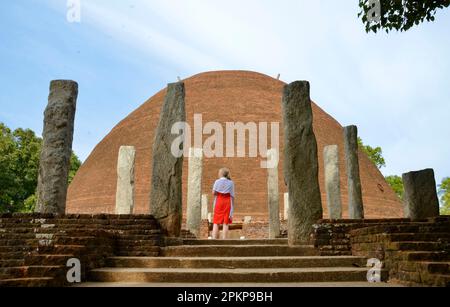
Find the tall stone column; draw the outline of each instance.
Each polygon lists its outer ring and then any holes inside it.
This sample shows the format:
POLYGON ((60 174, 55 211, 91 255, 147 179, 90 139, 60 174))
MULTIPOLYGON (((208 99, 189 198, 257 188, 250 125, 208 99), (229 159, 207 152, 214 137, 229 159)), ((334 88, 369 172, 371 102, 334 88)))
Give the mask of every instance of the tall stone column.
POLYGON ((436 190, 436 183, 433 169, 427 169, 419 171, 406 173, 402 175, 404 187, 404 205, 405 217, 416 220, 439 216, 439 202, 436 190))
POLYGON ((136 154, 135 147, 131 146, 121 146, 119 150, 117 169, 117 178, 116 201, 116 214, 123 215, 133 214, 135 197, 135 158, 136 154))
POLYGON ((201 199, 202 204, 201 213, 201 219, 203 220, 207 220, 208 218, 208 196, 205 194, 202 195, 202 201, 201 199))
POLYGON ((172 153, 172 145, 181 137, 171 133, 175 124, 186 121, 185 102, 185 94, 184 83, 179 83, 173 83, 168 85, 166 96, 162 108, 153 146, 152 174, 150 204, 150 212, 160 223, 163 233, 169 236, 175 237, 179 237, 181 232, 182 214, 182 181, 183 151, 184 141, 180 146, 178 153, 172 153))
POLYGON ((40 157, 39 173, 38 178, 36 212, 41 213, 65 214, 68 179, 72 149, 76 104, 78 93, 78 85, 76 82, 67 80, 56 80, 51 82, 48 103, 44 115, 43 142, 40 157))
POLYGON ((342 219, 342 205, 341 200, 340 181, 339 164, 339 160, 338 145, 331 145, 324 148, 325 182, 326 193, 327 197, 327 203, 329 215, 329 219, 342 219))
POLYGON ((284 220, 288 220, 289 204, 289 193, 284 193, 284 220))
POLYGON ((345 156, 347 172, 348 190, 348 201, 349 215, 350 219, 364 219, 364 209, 363 205, 361 185, 359 168, 358 147, 358 143, 357 139, 358 137, 357 126, 349 126, 344 128, 344 134, 345 156))
MULTIPOLYGON (((269 222, 269 238, 273 239, 277 238, 280 234, 280 225, 279 202, 278 177, 278 162, 277 162, 273 168, 267 168, 268 174, 267 184, 268 188, 268 200, 269 222)), ((267 154, 267 158, 269 161, 279 161, 277 149, 270 149, 267 154)))
POLYGON ((285 86, 283 94, 282 107, 284 130, 284 177, 288 187, 289 195, 289 204, 288 237, 290 245, 299 245, 309 241, 313 228, 312 226, 323 216, 318 176, 318 165, 317 144, 313 129, 313 116, 310 95, 310 87, 309 82, 303 81, 298 81, 285 86))
POLYGON ((187 229, 189 230, 198 238, 200 234, 200 230, 202 213, 202 168, 203 150, 199 148, 190 148, 189 153, 188 177, 187 214, 187 223, 186 221, 187 229))

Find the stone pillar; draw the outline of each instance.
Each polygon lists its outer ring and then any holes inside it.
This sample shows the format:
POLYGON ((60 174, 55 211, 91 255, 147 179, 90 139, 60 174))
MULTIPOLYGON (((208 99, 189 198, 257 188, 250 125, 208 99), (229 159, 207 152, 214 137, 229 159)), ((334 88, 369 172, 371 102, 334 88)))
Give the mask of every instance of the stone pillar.
POLYGON ((185 104, 185 91, 183 83, 173 83, 168 85, 166 96, 161 112, 159 122, 154 141, 153 148, 151 192, 150 199, 150 213, 158 220, 165 235, 175 237, 179 237, 181 232, 182 214, 182 174, 184 142, 180 144, 178 153, 172 152, 173 143, 177 141, 181 137, 171 133, 175 124, 186 121, 185 104))
POLYGON ((289 193, 284 193, 284 220, 288 220, 289 204, 289 193))
POLYGON ((76 104, 78 93, 78 85, 75 81, 61 80, 51 81, 47 108, 44 114, 44 123, 42 149, 41 148, 39 171, 38 179, 36 212, 41 213, 65 214, 68 179, 72 149, 76 104))
POLYGON ((282 107, 284 131, 284 173, 285 181, 288 187, 289 195, 289 204, 288 237, 290 245, 299 245, 310 241, 310 235, 313 230, 313 226, 323 215, 318 176, 319 164, 318 166, 317 144, 313 129, 313 118, 310 94, 310 87, 309 82, 303 81, 297 81, 284 87, 282 103, 282 107))
POLYGON ((136 154, 135 147, 131 146, 121 146, 119 150, 117 169, 117 179, 116 202, 116 214, 122 215, 133 214, 134 209, 135 185, 135 158, 136 154))
MULTIPOLYGON (((267 184, 268 190, 268 200, 269 222, 269 238, 273 239, 277 238, 280 234, 280 227, 279 204, 278 176, 278 162, 271 168, 267 168, 268 174, 267 184)), ((276 149, 270 149, 267 154, 267 158, 269 161, 279 161, 278 157, 278 153, 276 149)))
POLYGON ((358 148, 358 143, 357 139, 358 137, 357 126, 349 126, 344 128, 344 134, 345 156, 347 172, 348 190, 348 201, 349 219, 364 219, 364 209, 363 205, 361 185, 359 169, 358 148))
POLYGON ((324 148, 324 158, 325 180, 325 184, 327 199, 327 203, 329 215, 329 219, 342 219, 342 205, 341 200, 340 181, 339 164, 339 160, 338 145, 331 145, 324 148))
POLYGON ((186 221, 187 229, 189 230, 198 238, 200 234, 200 230, 202 213, 202 166, 203 150, 199 148, 190 148, 189 153, 188 178, 187 213, 187 223, 186 221))
POLYGON ((421 171, 411 172, 402 175, 404 187, 404 205, 405 217, 416 220, 439 216, 439 202, 437 194, 435 178, 433 169, 426 169, 421 171))
POLYGON ((201 203, 202 201, 201 218, 203 220, 207 220, 208 218, 208 197, 205 193, 204 195, 203 193, 201 203))

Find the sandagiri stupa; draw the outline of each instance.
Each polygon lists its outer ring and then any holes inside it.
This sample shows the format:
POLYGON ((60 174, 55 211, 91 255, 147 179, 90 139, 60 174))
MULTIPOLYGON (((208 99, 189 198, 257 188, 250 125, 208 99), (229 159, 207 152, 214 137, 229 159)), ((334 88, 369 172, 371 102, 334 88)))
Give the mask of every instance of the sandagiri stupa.
MULTIPOLYGON (((136 146, 135 182, 135 214, 149 213, 150 181, 152 170, 152 148, 154 136, 166 91, 164 88, 115 126, 112 130, 95 148, 79 170, 69 188, 67 202, 67 213, 114 213, 117 176, 117 159, 120 145, 136 146)), ((245 71, 217 71, 198 74, 184 80, 186 92, 186 114, 188 123, 193 126, 194 114, 201 114, 203 122, 217 122, 225 124, 227 122, 269 122, 279 122, 282 128, 281 100, 284 82, 260 73, 245 71)), ((242 158, 213 158, 204 158, 203 167, 202 193, 210 195, 219 168, 226 166, 231 170, 231 174, 236 186, 236 198, 235 221, 242 220, 246 215, 257 221, 267 221, 268 212, 267 197, 267 170, 260 167, 261 158, 246 157, 242 158)), ((364 152, 360 151, 359 158, 364 207, 366 218, 385 218, 402 217, 403 213, 402 204, 377 168, 369 159, 364 152)), ((314 129, 317 140, 319 159, 319 177, 325 218, 327 210, 324 182, 323 159, 324 146, 337 144, 339 148, 341 191, 344 218, 348 217, 347 210, 347 183, 344 159, 343 126, 313 102, 314 129)), ((280 211, 283 211, 283 193, 287 192, 283 177, 283 129, 280 129, 280 156, 279 175, 280 211)), ((183 168, 183 203, 184 213, 186 208, 188 159, 186 157, 183 168)))

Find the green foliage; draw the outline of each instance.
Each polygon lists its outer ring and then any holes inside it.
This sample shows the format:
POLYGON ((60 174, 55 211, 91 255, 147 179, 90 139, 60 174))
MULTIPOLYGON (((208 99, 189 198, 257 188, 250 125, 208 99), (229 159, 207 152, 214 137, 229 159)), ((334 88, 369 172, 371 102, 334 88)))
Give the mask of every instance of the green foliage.
POLYGON ((379 30, 385 30, 387 33, 393 30, 402 31, 406 31, 413 27, 425 21, 431 22, 435 20, 435 15, 438 9, 442 9, 450 6, 450 0, 380 0, 380 4, 381 13, 379 22, 375 22, 371 20, 373 10, 374 6, 373 1, 367 0, 359 0, 360 11, 358 15, 362 20, 365 25, 366 32, 372 32, 376 33, 379 30))
POLYGON ((69 180, 69 184, 71 183, 76 174, 76 173, 81 166, 82 163, 81 162, 75 153, 72 152, 70 163, 70 167, 68 179, 69 180))
POLYGON ((368 156, 371 161, 380 169, 386 166, 386 163, 382 155, 382 151, 381 147, 378 147, 374 148, 368 145, 364 145, 364 144, 361 138, 358 138, 358 143, 360 147, 368 156))
POLYGON ((403 199, 404 189, 403 182, 401 177, 396 175, 386 176, 385 178, 387 182, 391 187, 400 199, 403 199))
MULTIPOLYGON (((37 137, 33 131, 29 129, 17 129, 12 131, 4 124, 0 122, 0 212, 32 212, 36 201, 36 191, 38 176, 40 154, 42 143, 42 139, 37 137)), ((69 182, 72 180, 81 163, 74 153, 72 154, 69 178, 69 182)))
POLYGON ((444 215, 450 215, 450 177, 448 177, 443 179, 441 183, 438 187, 438 192, 440 197, 441 205, 441 214, 444 215))

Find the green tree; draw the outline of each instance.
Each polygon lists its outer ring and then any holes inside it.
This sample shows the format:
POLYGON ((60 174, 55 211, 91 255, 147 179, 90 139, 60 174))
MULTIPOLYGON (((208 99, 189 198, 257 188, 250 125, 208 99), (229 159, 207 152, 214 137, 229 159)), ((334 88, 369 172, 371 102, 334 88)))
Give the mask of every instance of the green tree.
POLYGON ((438 192, 440 197, 441 205, 441 214, 444 215, 450 215, 450 177, 448 177, 443 179, 441 183, 438 187, 438 192))
MULTIPOLYGON (((13 131, 0 122, 0 212, 32 212, 36 201, 36 192, 39 164, 39 160, 42 143, 42 139, 36 136, 32 130, 19 128, 13 131)), ((72 153, 69 178, 69 182, 72 180, 81 163, 74 153, 72 153)))
POLYGON ((374 148, 368 145, 364 145, 364 144, 361 138, 358 138, 358 143, 360 147, 368 156, 371 161, 380 169, 386 166, 386 164, 385 160, 382 155, 382 151, 381 147, 376 147, 374 148))
POLYGON ((403 199, 404 189, 403 182, 401 177, 396 175, 392 175, 390 176, 386 176, 385 178, 387 182, 391 187, 400 199, 403 199))
POLYGON ((69 184, 71 183, 82 163, 74 152, 72 152, 70 163, 69 178, 68 177, 69 183, 69 184))
POLYGON ((385 30, 387 33, 393 30, 402 31, 406 31, 414 26, 426 21, 430 22, 434 21, 437 10, 450 6, 450 0, 366 0, 359 0, 360 11, 358 15, 364 24, 367 32, 373 32, 375 33, 379 30, 385 30))

